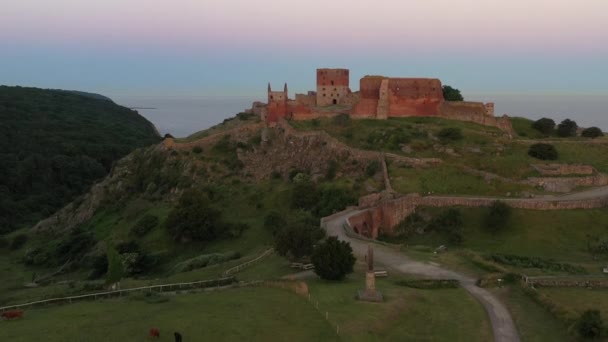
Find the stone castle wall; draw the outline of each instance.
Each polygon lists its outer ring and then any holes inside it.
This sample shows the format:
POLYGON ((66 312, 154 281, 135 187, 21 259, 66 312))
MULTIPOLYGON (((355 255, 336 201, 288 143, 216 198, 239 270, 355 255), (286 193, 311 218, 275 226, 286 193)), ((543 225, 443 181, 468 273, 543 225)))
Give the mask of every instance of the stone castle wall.
POLYGON ((340 103, 340 101, 350 93, 349 84, 349 69, 317 69, 317 87, 316 104, 320 106, 326 106, 340 103))
POLYGON ((471 122, 487 126, 496 127, 508 134, 513 135, 515 134, 512 125, 508 116, 496 117, 490 114, 485 104, 480 102, 468 102, 460 101, 456 102, 446 101, 439 106, 439 116, 448 119, 471 122))

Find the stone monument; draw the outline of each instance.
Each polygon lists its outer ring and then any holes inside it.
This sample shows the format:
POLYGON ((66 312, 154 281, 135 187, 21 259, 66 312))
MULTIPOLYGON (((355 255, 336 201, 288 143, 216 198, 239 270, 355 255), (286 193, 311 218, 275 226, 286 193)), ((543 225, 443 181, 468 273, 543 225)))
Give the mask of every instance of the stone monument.
POLYGON ((376 290, 375 283, 375 274, 374 269, 373 250, 371 245, 368 245, 368 250, 366 259, 368 265, 366 273, 366 285, 364 290, 358 290, 358 300, 377 302, 382 302, 383 298, 382 294, 376 290))

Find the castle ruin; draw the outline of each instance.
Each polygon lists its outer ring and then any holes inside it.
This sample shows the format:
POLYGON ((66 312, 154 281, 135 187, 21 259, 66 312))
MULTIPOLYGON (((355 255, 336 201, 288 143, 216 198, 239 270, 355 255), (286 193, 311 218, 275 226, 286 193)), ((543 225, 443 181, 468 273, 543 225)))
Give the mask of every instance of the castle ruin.
POLYGON ((397 78, 381 76, 366 76, 360 79, 359 91, 353 93, 349 86, 349 69, 317 69, 316 91, 310 91, 306 94, 295 94, 295 99, 289 99, 286 83, 283 92, 272 91, 270 84, 268 86, 268 102, 266 111, 261 112, 263 119, 272 125, 280 119, 305 120, 346 114, 355 119, 387 119, 391 117, 429 116, 477 123, 483 125, 496 127, 510 134, 514 133, 509 119, 506 115, 498 118, 494 116, 494 104, 490 103, 457 101, 458 102, 446 101, 443 96, 442 85, 440 79, 422 78, 397 78))

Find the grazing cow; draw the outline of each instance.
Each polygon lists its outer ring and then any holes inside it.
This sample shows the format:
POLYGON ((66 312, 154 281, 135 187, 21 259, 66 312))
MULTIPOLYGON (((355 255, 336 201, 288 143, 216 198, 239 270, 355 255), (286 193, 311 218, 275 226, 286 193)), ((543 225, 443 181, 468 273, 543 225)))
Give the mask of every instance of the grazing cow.
POLYGON ((182 342, 182 335, 178 332, 174 332, 175 342, 182 342))
POLYGON ((151 328, 149 332, 149 337, 152 338, 159 338, 160 336, 160 332, 158 328, 151 328))
POLYGON ((2 312, 1 317, 6 320, 17 319, 24 317, 23 316, 23 311, 17 310, 13 310, 11 311, 2 312))

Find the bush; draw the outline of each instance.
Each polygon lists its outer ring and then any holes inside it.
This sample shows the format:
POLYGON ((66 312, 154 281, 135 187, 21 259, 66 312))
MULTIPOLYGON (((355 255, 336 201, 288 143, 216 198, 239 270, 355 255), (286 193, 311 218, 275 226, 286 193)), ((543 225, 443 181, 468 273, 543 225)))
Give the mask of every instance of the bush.
POLYGON ((324 231, 318 226, 305 224, 300 222, 298 223, 289 225, 278 231, 275 237, 275 249, 279 255, 286 256, 291 259, 299 259, 310 256, 313 252, 314 244, 324 236, 324 231))
POLYGON ((366 167, 365 172, 368 177, 373 177, 380 169, 380 162, 376 160, 369 162, 368 165, 366 167))
POLYGON ((150 214, 147 214, 137 221, 137 222, 131 229, 130 234, 138 237, 142 237, 158 225, 159 221, 158 217, 150 214))
POLYGON ((29 237, 25 234, 19 234, 15 236, 12 241, 10 247, 11 250, 16 250, 20 248, 27 242, 28 238, 29 237))
POLYGON ((195 146, 194 148, 193 146, 192 152, 196 154, 199 154, 203 152, 203 149, 199 146, 195 146))
POLYGON ((0 249, 2 249, 6 248, 10 246, 10 244, 8 240, 9 239, 3 238, 5 237, 0 237, 0 249))
POLYGON ((444 128, 439 131, 437 135, 440 140, 442 143, 446 143, 451 141, 455 141, 463 139, 463 135, 461 129, 457 128, 444 128))
POLYGON ((463 101, 464 99, 459 90, 448 85, 444 85, 442 88, 443 96, 446 101, 463 101))
POLYGON ((193 241, 211 241, 217 239, 226 233, 226 225, 221 219, 221 212, 210 204, 211 202, 204 193, 196 190, 188 190, 183 193, 179 200, 177 205, 169 214, 165 224, 166 228, 176 241, 186 242, 193 241))
POLYGON ((487 215, 485 219, 485 227, 488 231, 492 232, 496 232, 501 230, 505 228, 508 224, 509 219, 512 211, 510 206, 508 206, 505 202, 499 201, 494 201, 490 207, 487 215))
POLYGON ((283 217, 280 213, 276 211, 272 211, 265 216, 264 223, 264 228, 268 230, 274 236, 276 236, 278 232, 282 230, 287 224, 286 220, 283 217))
POLYGON ((490 254, 486 258, 500 264, 525 268, 537 268, 545 270, 560 272, 564 272, 572 274, 584 274, 588 272, 582 267, 564 263, 560 263, 536 257, 530 257, 514 255, 494 254, 490 254))
POLYGON ((320 120, 318 119, 315 119, 311 120, 311 123, 313 127, 319 127, 320 125, 320 120))
POLYGON ((571 137, 576 136, 577 131, 578 127, 576 122, 569 119, 564 119, 557 127, 557 135, 561 137, 571 137))
POLYGON ((316 246, 312 254, 311 261, 315 267, 314 272, 323 279, 328 280, 342 280, 348 274, 353 272, 354 265, 356 261, 351 247, 349 243, 344 241, 339 241, 336 236, 331 236, 322 243, 316 246))
POLYGON ((531 127, 547 136, 552 134, 555 127, 555 123, 554 120, 547 118, 542 118, 532 123, 531 127))
POLYGON ((449 208, 449 209, 442 211, 439 215, 432 219, 427 228, 440 232, 445 233, 447 236, 449 241, 454 244, 458 244, 462 243, 463 239, 462 229, 463 223, 462 215, 460 210, 453 208, 449 208))
POLYGON ((254 117, 256 115, 252 113, 242 112, 237 114, 237 118, 244 121, 254 117))
POLYGON ((583 137, 594 138, 600 137, 604 135, 601 129, 597 127, 591 127, 583 130, 581 134, 583 137))
POLYGON ((528 151, 528 155, 535 158, 542 160, 556 160, 558 157, 558 153, 554 146, 549 144, 542 143, 538 143, 530 146, 528 151))
POLYGON ((326 173, 325 178, 329 180, 333 180, 335 177, 337 172, 338 166, 338 162, 335 160, 331 160, 328 165, 328 167, 326 173))
POLYGON ((599 310, 587 310, 581 315, 576 324, 579 335, 584 338, 589 339, 595 339, 600 337, 603 329, 603 322, 599 310))

